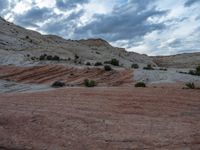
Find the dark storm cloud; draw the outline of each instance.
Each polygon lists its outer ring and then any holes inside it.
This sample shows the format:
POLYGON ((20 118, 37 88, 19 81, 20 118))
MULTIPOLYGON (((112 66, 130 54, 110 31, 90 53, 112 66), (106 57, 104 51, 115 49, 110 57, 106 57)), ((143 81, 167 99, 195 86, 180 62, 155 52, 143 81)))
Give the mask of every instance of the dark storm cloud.
POLYGON ((194 4, 195 3, 196 3, 200 2, 200 0, 188 0, 185 2, 185 6, 188 7, 194 4))
POLYGON ((144 36, 146 33, 151 32, 155 30, 159 30, 164 28, 164 25, 159 23, 155 24, 150 23, 146 20, 150 17, 161 15, 163 15, 167 12, 163 11, 158 11, 153 8, 149 10, 144 10, 144 8, 148 6, 146 5, 141 6, 140 3, 137 3, 138 6, 137 9, 131 9, 134 7, 118 7, 114 10, 112 14, 108 15, 97 15, 93 17, 97 19, 89 24, 88 24, 83 27, 77 29, 75 32, 78 36, 82 35, 81 39, 82 38, 90 36, 93 37, 100 37, 110 41, 124 40, 131 39, 135 38, 139 36, 144 36))
POLYGON ((29 10, 25 13, 21 15, 16 15, 14 19, 15 19, 15 22, 21 25, 26 26, 37 27, 36 23, 45 21, 46 20, 53 15, 51 10, 47 8, 43 8, 35 7, 29 10))
POLYGON ((89 0, 57 0, 56 3, 57 8, 62 9, 60 10, 71 9, 75 7, 79 4, 83 4, 89 2, 89 0))

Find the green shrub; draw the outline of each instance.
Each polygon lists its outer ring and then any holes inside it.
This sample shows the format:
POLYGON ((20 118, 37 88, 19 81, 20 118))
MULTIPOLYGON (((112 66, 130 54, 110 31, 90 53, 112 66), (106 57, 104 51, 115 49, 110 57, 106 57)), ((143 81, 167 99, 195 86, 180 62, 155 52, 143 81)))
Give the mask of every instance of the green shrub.
POLYGON ((200 64, 197 68, 196 66, 196 74, 200 76, 200 64))
POLYGON ((60 59, 60 57, 56 55, 54 56, 49 55, 45 54, 44 54, 40 56, 39 59, 40 60, 46 60, 59 61, 60 59))
POLYGON ((159 68, 159 70, 163 71, 167 71, 167 68, 159 68))
POLYGON ((96 54, 101 54, 98 52, 96 52, 96 54))
POLYGON ((115 66, 119 66, 119 61, 116 59, 112 59, 111 61, 111 65, 115 66))
POLYGON ((189 74, 187 72, 179 71, 179 73, 184 74, 189 74))
POLYGON ((147 70, 154 70, 154 68, 150 65, 152 64, 148 64, 147 66, 142 69, 147 70))
POLYGON ((197 69, 195 70, 191 70, 187 73, 193 75, 200 76, 200 66, 199 66, 195 68, 197 69))
POLYGON ((196 74, 195 70, 190 70, 188 74, 192 75, 196 75, 196 74))
POLYGON ((143 82, 139 82, 135 84, 135 87, 146 87, 146 84, 143 82))
POLYGON ((79 57, 76 53, 75 55, 75 59, 79 59, 79 57))
POLYGON ((50 55, 49 55, 45 58, 48 60, 52 60, 54 58, 50 55))
POLYGON ((199 72, 200 72, 200 65, 196 67, 196 71, 199 72))
POLYGON ((187 88, 188 87, 190 89, 195 89, 195 84, 193 83, 187 83, 185 84, 187 88))
POLYGON ((138 69, 139 67, 139 65, 137 64, 132 64, 132 66, 131 67, 135 69, 138 69))
POLYGON ((31 60, 36 60, 36 57, 31 57, 31 60))
POLYGON ((105 71, 111 71, 112 70, 111 66, 107 65, 105 65, 104 68, 105 71))
POLYGON ((87 62, 86 65, 89 66, 92 64, 89 62, 87 62))
POLYGON ((45 60, 46 59, 46 55, 44 54, 40 56, 39 59, 40 60, 45 60))
POLYGON ((65 85, 65 83, 60 81, 55 81, 51 86, 55 88, 64 87, 65 85))
POLYGON ((97 85, 97 83, 93 80, 85 79, 84 81, 84 85, 87 87, 93 87, 97 85))
POLYGON ((60 57, 56 55, 52 58, 52 60, 59 61, 60 59, 60 57))
POLYGON ((97 62, 93 65, 98 66, 102 66, 102 63, 101 62, 97 62))

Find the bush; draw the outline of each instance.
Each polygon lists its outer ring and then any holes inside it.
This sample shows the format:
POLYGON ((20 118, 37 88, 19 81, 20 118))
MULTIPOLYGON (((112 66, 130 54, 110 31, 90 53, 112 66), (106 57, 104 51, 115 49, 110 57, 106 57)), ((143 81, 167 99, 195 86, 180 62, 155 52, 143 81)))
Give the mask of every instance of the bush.
POLYGON ((31 57, 31 60, 36 60, 36 57, 31 57))
POLYGON ((79 59, 79 57, 76 53, 75 55, 75 59, 79 59))
POLYGON ((85 79, 84 81, 84 85, 87 87, 93 87, 97 85, 97 83, 93 80, 85 79))
POLYGON ((51 86, 55 88, 64 87, 65 85, 65 83, 60 81, 55 81, 51 86))
POLYGON ((40 60, 45 60, 46 58, 46 54, 44 54, 40 56, 39 59, 40 60))
POLYGON ((60 57, 56 55, 52 58, 52 60, 59 61, 60 59, 60 57))
POLYGON ((105 71, 111 71, 112 70, 111 66, 107 65, 105 65, 104 68, 105 71))
POLYGON ((50 55, 49 55, 45 58, 48 60, 52 60, 54 58, 50 55))
POLYGON ((163 71, 167 71, 167 68, 159 68, 159 70, 163 71))
POLYGON ((142 69, 147 70, 154 70, 154 68, 150 65, 152 64, 148 64, 147 66, 142 69))
POLYGON ((200 76, 200 66, 199 66, 197 67, 196 68, 196 74, 200 76))
POLYGON ((102 63, 101 62, 97 62, 93 65, 98 66, 102 66, 102 63))
POLYGON ((45 54, 44 54, 40 56, 39 59, 40 60, 52 60, 59 61, 60 59, 60 57, 56 55, 54 56, 49 55, 45 54))
POLYGON ((200 65, 196 67, 196 71, 199 72, 200 72, 200 65))
POLYGON ((188 74, 200 76, 200 66, 199 66, 195 68, 197 69, 195 70, 190 70, 188 74))
POLYGON ((86 65, 89 66, 92 64, 89 62, 87 62, 86 65))
POLYGON ((138 69, 139 67, 139 65, 137 64, 132 64, 132 66, 131 67, 135 69, 138 69))
POLYGON ((188 74, 192 75, 196 75, 196 72, 194 70, 190 70, 188 74))
POLYGON ((187 88, 188 87, 190 89, 195 89, 195 84, 193 83, 187 83, 185 84, 187 88))
POLYGON ((116 59, 112 59, 111 61, 111 65, 115 66, 119 66, 119 61, 116 59))
POLYGON ((114 66, 119 66, 119 61, 116 59, 112 59, 109 61, 105 61, 104 64, 110 64, 114 66))
POLYGON ((135 87, 146 87, 146 84, 143 82, 139 82, 135 84, 135 87))

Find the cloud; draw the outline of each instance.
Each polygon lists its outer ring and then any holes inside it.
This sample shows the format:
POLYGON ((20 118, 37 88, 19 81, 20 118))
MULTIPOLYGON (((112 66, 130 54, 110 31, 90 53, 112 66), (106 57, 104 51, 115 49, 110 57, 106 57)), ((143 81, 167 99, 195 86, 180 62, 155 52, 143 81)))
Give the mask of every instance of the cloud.
POLYGON ((60 10, 65 10, 74 8, 78 5, 85 4, 83 3, 87 3, 90 1, 88 0, 56 0, 56 4, 57 8, 62 9, 60 10))
POLYGON ((0 14, 8 7, 9 3, 7 0, 0 0, 0 14))
MULTIPOLYGON (((126 40, 136 38, 142 36, 144 36, 146 33, 151 32, 155 30, 159 30, 164 28, 164 24, 158 23, 152 23, 148 22, 148 18, 162 15, 166 14, 166 11, 159 11, 152 8, 148 10, 143 11, 145 10, 143 9, 149 6, 144 4, 140 1, 137 3, 133 3, 133 0, 129 1, 128 5, 116 6, 111 14, 96 15, 92 17, 95 20, 88 24, 77 29, 76 28, 75 34, 78 37, 84 38, 85 37, 100 37, 110 41, 126 40), (135 7, 131 7, 135 5, 135 7), (143 5, 140 4, 142 3, 143 5)), ((147 4, 148 4, 148 0, 142 0, 147 4)))
POLYGON ((70 35, 73 34, 74 29, 77 27, 77 23, 79 18, 84 14, 84 11, 82 10, 79 11, 71 13, 68 17, 66 17, 62 15, 56 17, 56 18, 60 18, 55 20, 56 21, 52 21, 48 23, 46 23, 43 27, 42 25, 41 30, 47 33, 60 35, 61 36, 68 38, 70 38, 70 35))
POLYGON ((188 0, 185 2, 185 6, 188 7, 189 7, 195 3, 196 3, 200 2, 199 0, 188 0))
POLYGON ((15 19, 15 22, 23 26, 30 27, 37 27, 37 23, 44 22, 42 21, 46 20, 53 15, 51 10, 47 8, 45 8, 33 7, 33 8, 25 12, 24 14, 20 15, 16 15, 14 19, 15 19))

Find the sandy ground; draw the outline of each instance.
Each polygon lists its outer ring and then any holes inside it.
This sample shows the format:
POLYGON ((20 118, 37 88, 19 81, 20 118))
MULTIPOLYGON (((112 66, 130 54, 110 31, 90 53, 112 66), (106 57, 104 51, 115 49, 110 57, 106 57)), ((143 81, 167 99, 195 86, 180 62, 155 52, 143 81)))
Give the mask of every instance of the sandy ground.
POLYGON ((78 149, 82 150, 95 149, 134 149, 141 150, 145 149, 149 150, 153 149, 170 150, 200 150, 200 90, 186 90, 179 88, 156 88, 112 87, 108 88, 104 87, 98 87, 96 88, 68 88, 42 92, 26 93, 22 93, 0 94, 0 150, 22 150, 26 149, 49 150, 55 150, 78 149))

